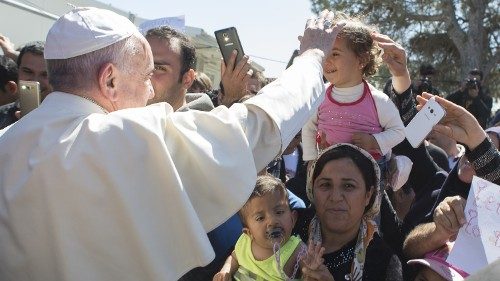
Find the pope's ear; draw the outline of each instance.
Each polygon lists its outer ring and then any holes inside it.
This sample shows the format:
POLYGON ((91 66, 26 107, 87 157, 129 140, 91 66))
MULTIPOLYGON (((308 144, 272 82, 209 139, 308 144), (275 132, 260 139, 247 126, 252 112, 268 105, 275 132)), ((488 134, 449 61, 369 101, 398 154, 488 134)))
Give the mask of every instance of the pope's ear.
POLYGON ((116 88, 118 70, 114 64, 110 63, 105 63, 100 69, 98 75, 98 82, 100 91, 105 97, 111 101, 117 101, 117 86, 116 88))

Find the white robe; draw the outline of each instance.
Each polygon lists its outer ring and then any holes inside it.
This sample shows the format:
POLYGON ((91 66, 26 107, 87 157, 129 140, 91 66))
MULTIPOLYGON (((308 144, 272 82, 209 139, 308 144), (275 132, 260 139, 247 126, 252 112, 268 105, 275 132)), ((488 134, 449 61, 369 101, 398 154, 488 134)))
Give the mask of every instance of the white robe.
POLYGON ((320 56, 310 54, 296 59, 294 64, 276 81, 264 88, 261 94, 241 104, 236 104, 230 108, 219 107, 210 112, 191 111, 173 113, 169 104, 163 103, 142 108, 128 109, 105 114, 92 102, 71 94, 55 92, 48 95, 40 107, 0 133, 0 280, 176 280, 191 268, 208 264, 215 256, 206 234, 239 210, 253 189, 257 171, 265 167, 291 140, 318 106, 324 88, 321 78, 320 56))

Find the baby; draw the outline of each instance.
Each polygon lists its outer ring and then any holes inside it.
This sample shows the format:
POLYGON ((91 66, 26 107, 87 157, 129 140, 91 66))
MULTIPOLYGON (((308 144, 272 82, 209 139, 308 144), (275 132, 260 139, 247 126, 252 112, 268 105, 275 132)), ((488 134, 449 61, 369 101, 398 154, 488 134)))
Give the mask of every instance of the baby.
POLYGON ((298 214, 291 210, 284 184, 278 179, 268 175, 258 177, 255 188, 250 197, 239 213, 243 226, 243 232, 236 244, 235 249, 222 268, 220 272, 215 275, 213 280, 229 280, 233 277, 237 280, 287 280, 294 279, 299 272, 299 261, 305 256, 306 248, 300 238, 291 235, 298 214))

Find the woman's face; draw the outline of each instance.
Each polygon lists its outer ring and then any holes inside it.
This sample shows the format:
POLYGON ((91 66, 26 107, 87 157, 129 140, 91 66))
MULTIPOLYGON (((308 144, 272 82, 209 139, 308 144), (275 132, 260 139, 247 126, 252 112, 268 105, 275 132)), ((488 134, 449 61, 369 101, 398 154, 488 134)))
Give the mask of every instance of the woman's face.
POLYGON ((323 168, 321 172, 315 180, 313 184, 314 204, 316 208, 316 213, 320 220, 323 231, 334 233, 338 233, 357 232, 362 217, 366 206, 368 205, 373 192, 373 186, 367 192, 366 185, 360 170, 350 158, 342 158, 329 161, 323 168))

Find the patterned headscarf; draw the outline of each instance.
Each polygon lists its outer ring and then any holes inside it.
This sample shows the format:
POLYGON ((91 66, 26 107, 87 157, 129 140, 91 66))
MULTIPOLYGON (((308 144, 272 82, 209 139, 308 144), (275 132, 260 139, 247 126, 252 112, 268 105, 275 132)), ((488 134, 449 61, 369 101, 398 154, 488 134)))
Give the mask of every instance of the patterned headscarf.
POLYGON ((380 205, 380 186, 381 174, 379 166, 373 157, 366 151, 354 145, 347 143, 340 143, 331 146, 322 151, 314 161, 308 170, 307 174, 306 191, 308 198, 310 202, 314 202, 313 188, 314 181, 313 177, 317 162, 321 159, 324 155, 333 150, 342 150, 349 147, 358 151, 369 160, 370 160, 373 165, 373 167, 376 178, 374 189, 374 193, 375 199, 370 209, 365 212, 364 217, 369 219, 373 219, 373 217, 379 213, 380 205))
MULTIPOLYGON (((379 166, 372 156, 366 151, 354 145, 346 143, 342 143, 333 145, 321 152, 317 159, 313 162, 308 171, 307 177, 306 190, 309 201, 314 202, 313 189, 313 185, 314 181, 313 177, 317 161, 323 158, 322 156, 333 150, 340 150, 349 147, 358 151, 372 163, 376 180, 375 179, 374 194, 375 198, 370 208, 366 210, 361 222, 359 231, 354 251, 355 254, 351 265, 350 280, 362 280, 363 273, 366 254, 366 250, 373 237, 374 233, 378 230, 376 223, 372 220, 374 216, 378 214, 380 207, 380 184, 381 174, 379 166)), ((315 215, 309 226, 309 237, 312 241, 322 243, 321 227, 319 218, 315 215)))

